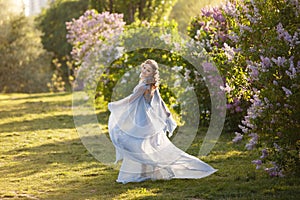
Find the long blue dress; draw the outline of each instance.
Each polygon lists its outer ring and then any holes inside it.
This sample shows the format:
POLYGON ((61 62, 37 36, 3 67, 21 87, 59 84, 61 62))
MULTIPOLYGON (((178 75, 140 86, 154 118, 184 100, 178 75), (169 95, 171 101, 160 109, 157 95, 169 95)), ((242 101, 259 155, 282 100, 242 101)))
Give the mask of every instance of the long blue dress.
POLYGON ((117 181, 123 183, 144 181, 149 179, 154 180, 161 179, 184 178, 202 178, 218 171, 209 165, 195 157, 188 154, 181 150, 171 143, 166 134, 168 132, 170 137, 177 125, 172 116, 169 110, 161 97, 158 89, 156 89, 153 96, 145 96, 144 92, 151 89, 149 85, 141 82, 134 89, 132 94, 121 100, 109 103, 108 107, 111 113, 109 118, 108 127, 111 139, 116 149, 116 162, 123 159, 117 181))

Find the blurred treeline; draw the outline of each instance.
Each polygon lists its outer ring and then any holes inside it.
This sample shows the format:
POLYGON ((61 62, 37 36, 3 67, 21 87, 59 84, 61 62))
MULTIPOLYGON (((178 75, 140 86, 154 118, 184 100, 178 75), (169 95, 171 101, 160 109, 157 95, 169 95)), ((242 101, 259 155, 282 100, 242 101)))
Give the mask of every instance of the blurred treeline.
POLYGON ((70 90, 70 86, 73 79, 73 71, 76 65, 70 56, 71 46, 66 39, 66 28, 65 23, 79 17, 88 9, 95 9, 99 12, 108 11, 112 13, 123 13, 126 24, 130 24, 136 21, 160 22, 170 20, 175 20, 179 25, 179 31, 185 31, 190 21, 191 17, 197 15, 201 8, 209 4, 219 2, 219 0, 213 1, 185 0, 132 0, 128 1, 120 0, 57 0, 50 4, 48 8, 43 10, 40 15, 32 17, 27 17, 22 13, 14 13, 9 11, 9 1, 0 0, 1 11, 0 16, 0 92, 4 93, 15 92, 29 92, 27 93, 53 91, 53 92, 70 90))

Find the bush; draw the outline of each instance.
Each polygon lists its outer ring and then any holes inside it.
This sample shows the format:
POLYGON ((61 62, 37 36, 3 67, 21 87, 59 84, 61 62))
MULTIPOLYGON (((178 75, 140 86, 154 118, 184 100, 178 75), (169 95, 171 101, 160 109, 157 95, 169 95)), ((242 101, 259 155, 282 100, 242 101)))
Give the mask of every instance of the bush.
POLYGON ((300 33, 299 26, 300 17, 298 1, 268 0, 254 0, 246 1, 228 1, 219 8, 203 9, 201 15, 193 20, 190 29, 190 34, 201 42, 215 61, 226 80, 226 84, 224 88, 227 92, 228 104, 229 109, 236 107, 234 101, 247 102, 240 104, 248 110, 240 113, 244 115, 241 125, 237 125, 237 120, 230 119, 235 128, 239 127, 241 133, 236 132, 236 138, 232 141, 237 142, 245 135, 250 139, 246 147, 249 150, 257 147, 262 149, 262 154, 260 158, 253 161, 260 169, 262 165, 271 176, 283 176, 283 174, 299 174, 299 143, 300 138, 299 129, 299 115, 300 75, 300 46, 299 37, 300 33), (248 101, 251 103, 248 108, 248 101))

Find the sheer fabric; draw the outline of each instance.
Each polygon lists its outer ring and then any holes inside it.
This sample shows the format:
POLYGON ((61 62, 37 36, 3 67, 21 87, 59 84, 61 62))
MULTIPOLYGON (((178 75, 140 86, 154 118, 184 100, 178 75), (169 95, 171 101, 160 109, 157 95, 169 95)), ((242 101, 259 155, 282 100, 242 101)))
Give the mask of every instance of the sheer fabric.
POLYGON ((217 171, 209 165, 195 157, 188 154, 181 150, 171 143, 166 134, 170 137, 175 129, 177 125, 167 107, 161 97, 158 89, 156 89, 152 97, 148 98, 144 96, 145 90, 150 90, 150 86, 142 82, 135 87, 132 94, 121 100, 109 103, 108 107, 111 113, 109 118, 108 127, 110 136, 116 150, 116 162, 123 160, 118 177, 117 182, 125 183, 132 182, 138 182, 150 179, 153 180, 161 179, 184 178, 201 178, 209 175, 217 171))

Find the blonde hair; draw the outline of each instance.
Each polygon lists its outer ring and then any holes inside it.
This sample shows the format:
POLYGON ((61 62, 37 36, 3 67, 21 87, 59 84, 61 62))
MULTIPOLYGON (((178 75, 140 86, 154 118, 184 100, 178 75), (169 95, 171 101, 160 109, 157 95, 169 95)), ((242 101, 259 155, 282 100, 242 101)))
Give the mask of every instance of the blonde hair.
POLYGON ((157 63, 156 61, 151 59, 148 59, 141 64, 141 68, 146 65, 149 65, 153 70, 153 76, 150 77, 146 77, 145 79, 142 80, 147 84, 152 84, 157 87, 158 87, 159 83, 159 72, 158 68, 159 68, 157 63))

